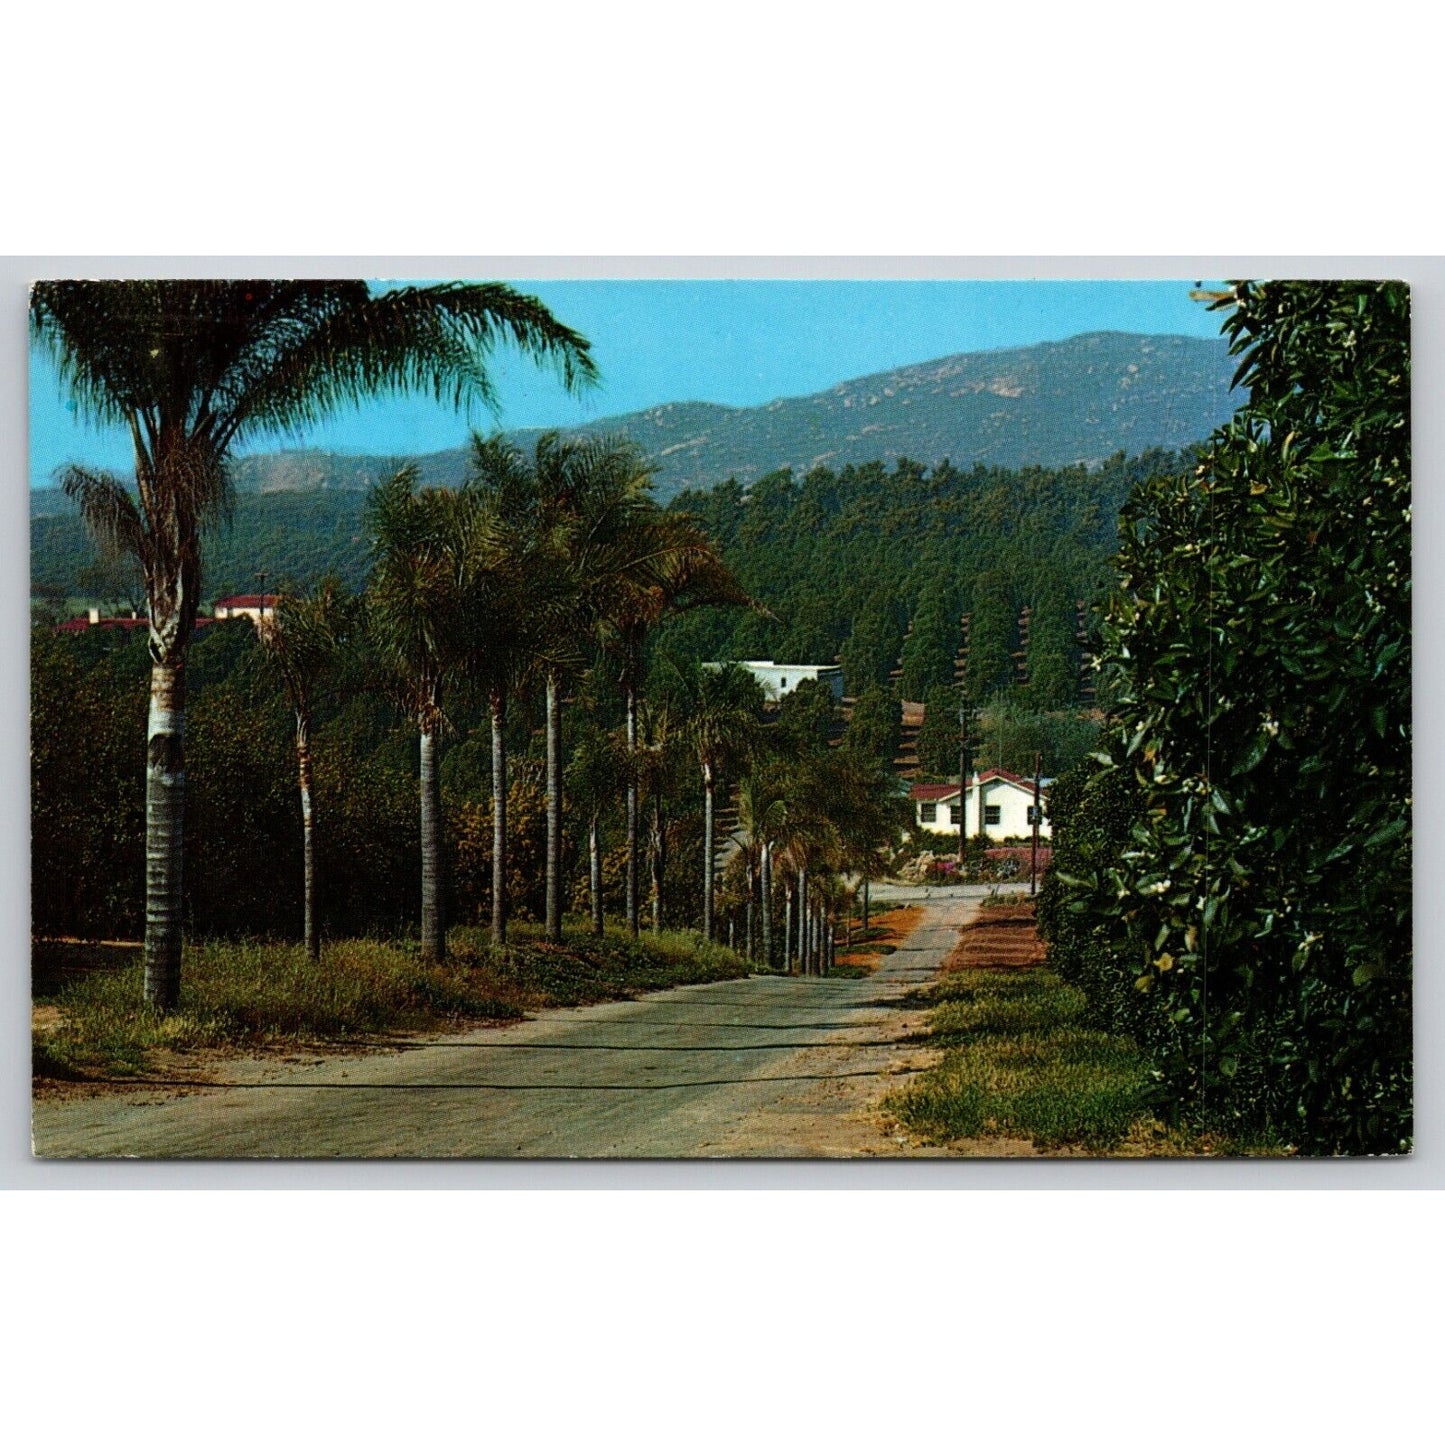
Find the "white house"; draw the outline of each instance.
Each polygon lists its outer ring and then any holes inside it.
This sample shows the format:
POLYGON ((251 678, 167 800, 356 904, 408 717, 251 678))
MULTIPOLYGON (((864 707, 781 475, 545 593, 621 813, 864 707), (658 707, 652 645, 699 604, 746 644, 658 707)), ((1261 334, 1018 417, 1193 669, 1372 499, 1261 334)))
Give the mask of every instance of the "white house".
MULTIPOLYGON (((972 776, 962 805, 966 810, 967 835, 973 837, 981 833, 992 841, 1032 837, 1034 792, 1033 782, 998 768, 972 776)), ((913 785, 910 790, 917 825, 923 831, 957 838, 960 822, 960 786, 954 783, 913 785)), ((1052 835, 1046 811, 1048 791, 1046 784, 1041 790, 1040 840, 1047 839, 1052 835)))
MULTIPOLYGON (((841 701, 843 694, 843 676, 841 667, 834 665, 797 665, 779 664, 769 661, 745 661, 735 664, 755 677, 770 701, 779 701, 805 680, 819 681, 830 688, 836 701, 841 701)), ((719 668, 729 664, 709 663, 704 665, 710 668, 719 668)))

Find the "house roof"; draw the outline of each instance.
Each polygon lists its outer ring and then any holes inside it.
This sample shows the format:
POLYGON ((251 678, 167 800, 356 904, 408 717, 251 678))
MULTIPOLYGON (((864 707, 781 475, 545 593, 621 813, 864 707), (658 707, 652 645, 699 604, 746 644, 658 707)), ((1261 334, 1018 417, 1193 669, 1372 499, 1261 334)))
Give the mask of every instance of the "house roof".
POLYGON ((277 601, 277 594, 238 594, 218 599, 214 606, 227 608, 248 607, 253 608, 274 607, 277 601))
MULTIPOLYGON (((1003 780, 1030 791, 1034 786, 1032 778, 1026 778, 1002 769, 991 769, 979 776, 981 781, 1003 780)), ((1042 780, 1041 787, 1045 787, 1042 780)))
MULTIPOLYGON (((957 797, 960 791, 959 785, 950 783, 916 783, 911 786, 909 796, 912 801, 942 801, 957 797)), ((970 788, 975 780, 980 783, 1003 781, 1031 793, 1034 782, 1002 769, 991 769, 981 774, 976 774, 970 782, 970 788)), ((1041 791, 1047 793, 1047 784, 1041 784, 1041 791)))
POLYGON ((960 790, 957 784, 919 784, 915 783, 911 786, 909 796, 913 801, 936 801, 957 796, 960 790))

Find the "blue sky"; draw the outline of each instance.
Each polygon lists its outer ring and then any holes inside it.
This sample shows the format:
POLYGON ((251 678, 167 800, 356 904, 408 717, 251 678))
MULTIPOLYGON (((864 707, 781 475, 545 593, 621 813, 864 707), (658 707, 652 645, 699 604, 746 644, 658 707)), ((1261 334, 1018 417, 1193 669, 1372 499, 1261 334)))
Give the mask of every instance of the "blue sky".
MULTIPOLYGON (((550 281, 511 283, 538 297, 562 320, 588 337, 603 375, 603 384, 581 400, 569 397, 551 376, 504 350, 493 361, 503 408, 497 419, 480 410, 467 418, 421 398, 385 399, 342 414, 298 437, 253 440, 243 451, 302 445, 343 452, 416 455, 463 444, 469 428, 561 426, 674 401, 707 401, 743 407, 814 392, 846 379, 953 353, 1025 345, 1099 329, 1216 337, 1220 317, 1188 298, 1193 281, 550 281)), ((46 356, 31 353, 30 485, 47 485, 56 468, 72 461, 130 471, 129 441, 121 429, 97 429, 73 410, 46 356)))

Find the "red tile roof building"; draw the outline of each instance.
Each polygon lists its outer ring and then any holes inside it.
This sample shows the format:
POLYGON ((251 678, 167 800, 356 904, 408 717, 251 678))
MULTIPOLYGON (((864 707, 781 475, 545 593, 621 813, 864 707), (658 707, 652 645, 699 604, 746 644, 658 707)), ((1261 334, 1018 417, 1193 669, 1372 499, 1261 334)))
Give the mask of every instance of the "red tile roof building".
POLYGON ((272 615, 277 601, 277 594, 236 594, 218 600, 213 608, 215 619, 220 620, 241 616, 248 616, 254 621, 272 615))
MULTIPOLYGON (((1028 837, 1032 833, 1034 782, 1002 769, 991 769, 971 778, 963 804, 966 809, 967 830, 970 837, 983 833, 991 840, 1028 837)), ((909 796, 914 806, 915 823, 922 831, 957 837, 960 821, 959 809, 960 786, 952 783, 918 784, 911 785, 909 796)), ((1048 788, 1042 786, 1041 799, 1045 809, 1040 818, 1040 838, 1050 838, 1051 831, 1046 811, 1048 788)))

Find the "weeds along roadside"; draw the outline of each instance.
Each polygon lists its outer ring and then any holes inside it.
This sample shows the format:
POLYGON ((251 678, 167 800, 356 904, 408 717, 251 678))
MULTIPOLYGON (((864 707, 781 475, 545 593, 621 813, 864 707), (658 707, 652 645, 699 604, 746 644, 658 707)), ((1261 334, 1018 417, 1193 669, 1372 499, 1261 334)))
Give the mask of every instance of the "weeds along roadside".
POLYGON ((327 1043, 358 1044, 400 1034, 432 1032, 465 1024, 519 1020, 530 1010, 633 997, 655 989, 746 976, 749 966, 735 952, 690 933, 665 932, 632 940, 620 929, 605 934, 569 933, 560 947, 543 944, 539 929, 518 928, 515 940, 502 950, 490 949, 480 928, 452 931, 453 961, 442 967, 422 962, 414 945, 374 940, 343 940, 326 946, 319 966, 309 963, 301 946, 213 941, 187 947, 179 1008, 161 1017, 142 1002, 139 962, 100 970, 58 987, 42 1004, 32 1035, 32 1068, 37 1079, 100 1079, 144 1074, 160 1052, 327 1043))

